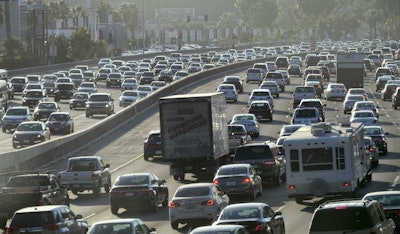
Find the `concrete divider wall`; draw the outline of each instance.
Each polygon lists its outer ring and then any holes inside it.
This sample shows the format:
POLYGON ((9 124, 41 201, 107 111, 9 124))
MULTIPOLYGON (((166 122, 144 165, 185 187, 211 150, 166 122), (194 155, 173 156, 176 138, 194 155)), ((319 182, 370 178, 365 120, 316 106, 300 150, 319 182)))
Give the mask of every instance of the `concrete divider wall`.
POLYGON ((190 75, 182 80, 176 81, 169 85, 155 92, 149 96, 122 110, 116 114, 106 118, 89 129, 69 135, 59 139, 53 140, 29 147, 5 153, 0 154, 0 171, 17 170, 31 170, 39 167, 53 160, 57 159, 86 145, 95 140, 99 137, 116 128, 134 116, 139 114, 158 101, 160 97, 166 96, 175 93, 179 90, 192 83, 206 78, 212 75, 224 73, 241 68, 250 67, 256 62, 263 62, 267 60, 275 60, 272 58, 261 58, 256 60, 246 61, 212 69, 207 71, 190 75))

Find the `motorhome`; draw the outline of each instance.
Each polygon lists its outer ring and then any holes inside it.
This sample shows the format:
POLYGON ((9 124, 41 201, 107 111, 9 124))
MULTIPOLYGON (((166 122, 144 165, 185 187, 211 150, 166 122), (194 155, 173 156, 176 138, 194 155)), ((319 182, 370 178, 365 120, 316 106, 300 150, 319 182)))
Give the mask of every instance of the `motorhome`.
POLYGON ((289 198, 295 198, 297 203, 301 203, 304 200, 317 197, 324 197, 334 195, 353 195, 357 188, 364 183, 371 180, 372 173, 370 165, 370 160, 367 156, 364 145, 363 125, 346 123, 338 124, 324 122, 315 124, 303 126, 291 135, 286 138, 284 142, 285 156, 287 161, 286 166, 287 194, 289 198))

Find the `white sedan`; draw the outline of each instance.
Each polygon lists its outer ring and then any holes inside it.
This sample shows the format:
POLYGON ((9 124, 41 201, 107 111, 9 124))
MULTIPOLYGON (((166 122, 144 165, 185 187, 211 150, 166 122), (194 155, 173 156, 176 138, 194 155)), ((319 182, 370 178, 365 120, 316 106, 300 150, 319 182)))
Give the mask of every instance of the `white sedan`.
POLYGON ((353 123, 363 123, 365 126, 376 125, 378 124, 378 120, 375 116, 374 112, 370 110, 360 110, 358 111, 353 111, 350 118, 350 122, 353 123))

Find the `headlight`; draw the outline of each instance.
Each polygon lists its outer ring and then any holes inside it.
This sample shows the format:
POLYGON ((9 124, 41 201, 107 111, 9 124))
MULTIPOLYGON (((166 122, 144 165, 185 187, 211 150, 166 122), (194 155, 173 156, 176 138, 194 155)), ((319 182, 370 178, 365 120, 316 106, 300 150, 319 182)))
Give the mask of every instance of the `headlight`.
POLYGON ((108 108, 111 106, 108 104, 106 104, 105 107, 108 108))

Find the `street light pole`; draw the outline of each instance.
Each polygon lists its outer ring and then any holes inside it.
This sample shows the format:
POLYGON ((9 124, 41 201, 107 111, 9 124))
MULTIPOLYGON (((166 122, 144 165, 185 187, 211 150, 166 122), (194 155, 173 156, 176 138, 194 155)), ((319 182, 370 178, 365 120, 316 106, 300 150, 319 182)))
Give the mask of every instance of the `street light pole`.
POLYGON ((142 0, 143 13, 142 20, 143 20, 142 24, 143 24, 142 28, 143 32, 142 31, 143 35, 143 50, 142 52, 144 55, 145 51, 145 8, 144 4, 145 2, 146 1, 142 0))

